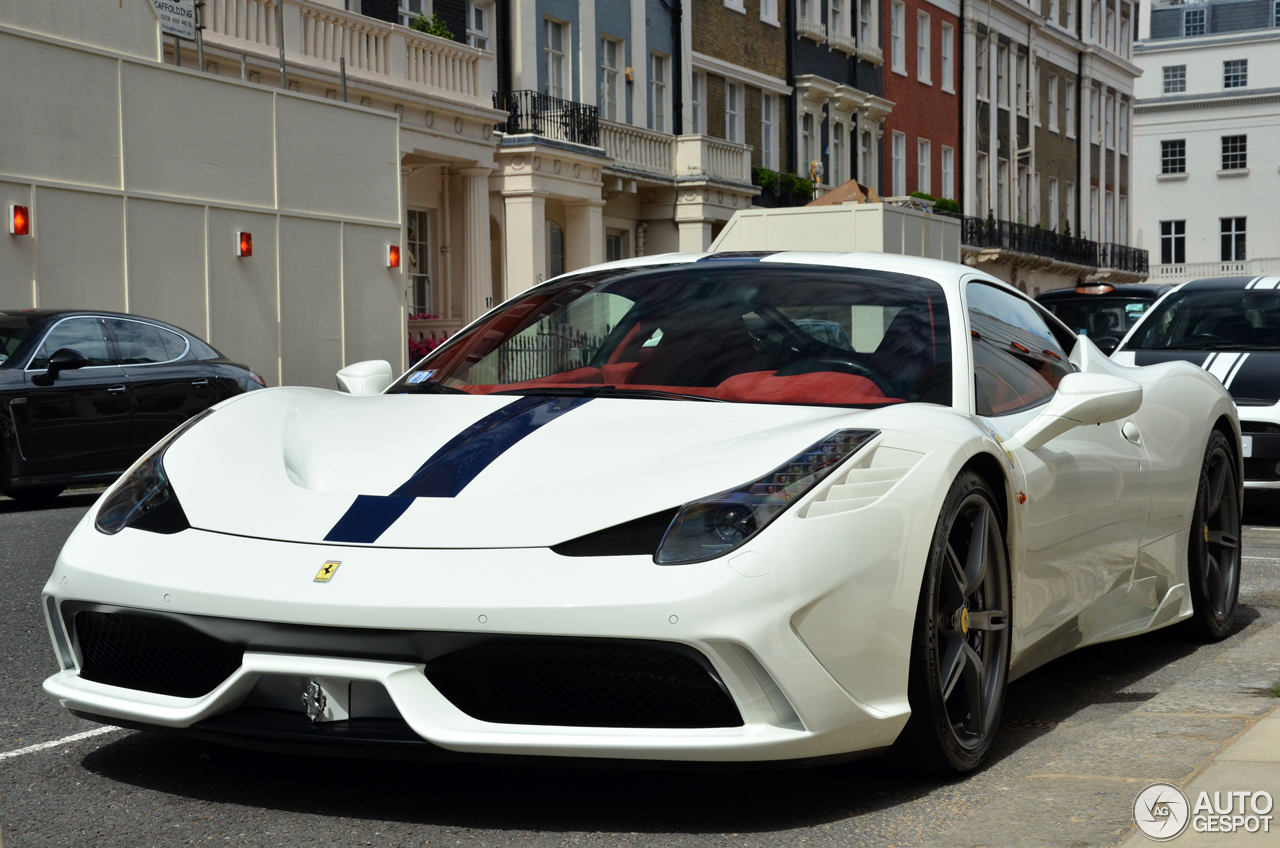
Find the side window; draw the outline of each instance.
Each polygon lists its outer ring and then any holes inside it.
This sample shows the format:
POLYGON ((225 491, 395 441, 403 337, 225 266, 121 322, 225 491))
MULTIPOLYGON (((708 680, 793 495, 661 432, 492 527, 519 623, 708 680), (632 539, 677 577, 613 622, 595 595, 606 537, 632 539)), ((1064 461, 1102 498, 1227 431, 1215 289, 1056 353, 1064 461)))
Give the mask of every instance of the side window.
POLYGON ((132 365, 165 362, 180 356, 184 345, 179 337, 167 343, 164 337, 174 335, 148 323, 132 320, 105 318, 115 339, 120 365, 132 365), (176 353, 169 352, 176 347, 176 353))
POLYGON ((75 350, 82 354, 89 360, 88 366, 112 365, 100 320, 94 317, 79 317, 65 320, 55 326, 46 337, 29 367, 33 369, 47 369, 50 355, 61 349, 66 348, 75 350))
POLYGON ((977 413, 986 416, 1009 414, 1043 403, 1054 393, 1060 380, 1072 370, 1064 350, 1044 319, 1032 305, 1015 296, 984 283, 969 283, 966 288, 974 362, 974 376, 977 413))

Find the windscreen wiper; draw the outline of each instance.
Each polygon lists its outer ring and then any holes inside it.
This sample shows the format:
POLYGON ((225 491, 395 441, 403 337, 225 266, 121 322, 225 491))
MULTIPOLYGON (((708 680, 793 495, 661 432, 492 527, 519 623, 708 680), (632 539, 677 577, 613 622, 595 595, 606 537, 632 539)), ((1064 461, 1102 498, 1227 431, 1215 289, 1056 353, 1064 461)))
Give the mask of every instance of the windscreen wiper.
POLYGON ((436 382, 422 382, 417 384, 404 383, 389 390, 388 393, 410 393, 433 394, 470 394, 461 389, 436 382))

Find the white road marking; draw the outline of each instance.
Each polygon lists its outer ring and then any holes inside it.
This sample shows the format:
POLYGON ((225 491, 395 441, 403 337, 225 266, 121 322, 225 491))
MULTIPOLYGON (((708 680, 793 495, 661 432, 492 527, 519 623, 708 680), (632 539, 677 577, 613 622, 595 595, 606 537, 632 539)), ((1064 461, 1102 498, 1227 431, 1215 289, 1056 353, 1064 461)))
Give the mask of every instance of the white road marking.
POLYGON ((96 729, 72 735, 53 741, 42 743, 11 751, 0 753, 0 760, 8 759, 57 747, 123 729, 118 727, 110 726, 105 726, 96 729))

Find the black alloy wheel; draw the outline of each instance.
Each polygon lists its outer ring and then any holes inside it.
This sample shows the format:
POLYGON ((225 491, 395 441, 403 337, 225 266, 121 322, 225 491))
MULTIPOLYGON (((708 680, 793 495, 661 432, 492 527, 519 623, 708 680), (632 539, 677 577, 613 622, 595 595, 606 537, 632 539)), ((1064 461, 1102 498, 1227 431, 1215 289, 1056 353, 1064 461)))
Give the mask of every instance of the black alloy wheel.
POLYGON ((1211 641, 1219 641, 1230 634, 1238 602, 1241 556, 1242 491, 1240 487, 1236 454, 1230 441, 1221 431, 1215 430, 1210 437, 1199 477, 1189 543, 1188 568, 1194 615, 1188 620, 1188 627, 1198 637, 1211 641))
POLYGON ((991 744, 1000 721, 1009 665, 1011 593, 1003 526, 995 495, 985 480, 970 471, 959 475, 947 496, 935 533, 923 578, 912 648, 908 695, 913 712, 895 747, 908 766, 929 774, 947 776, 978 768, 991 744))

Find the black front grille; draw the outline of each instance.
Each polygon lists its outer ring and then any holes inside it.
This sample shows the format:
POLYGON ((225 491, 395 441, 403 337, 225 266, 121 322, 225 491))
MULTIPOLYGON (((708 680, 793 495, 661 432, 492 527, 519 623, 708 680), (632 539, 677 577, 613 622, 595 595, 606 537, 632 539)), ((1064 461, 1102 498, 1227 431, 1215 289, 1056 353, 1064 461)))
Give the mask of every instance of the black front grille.
POLYGON ((1280 434, 1280 424, 1240 420, 1240 427, 1242 434, 1280 434))
POLYGON ((177 697, 198 697, 209 693, 240 667, 244 649, 218 640, 179 622, 159 617, 122 613, 80 611, 73 617, 81 661, 80 676, 84 679, 110 685, 177 697))
POLYGON ((694 651, 674 646, 661 648, 630 644, 611 645, 570 643, 519 642, 480 645, 446 655, 426 665, 426 675, 434 686, 459 709, 478 720, 496 723, 587 727, 694 728, 742 726, 742 717, 717 676, 694 651))
POLYGON ((678 508, 668 510, 608 528, 555 545, 550 549, 559 555, 575 557, 641 555, 651 556, 655 554, 678 508))
POLYGON ((1274 457, 1268 458, 1256 458, 1244 458, 1244 477, 1246 481, 1271 481, 1280 480, 1280 474, 1276 471, 1280 460, 1274 457))

